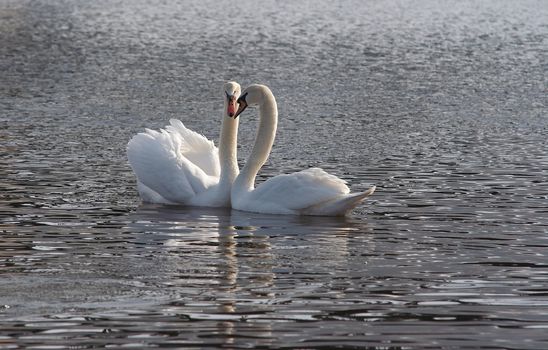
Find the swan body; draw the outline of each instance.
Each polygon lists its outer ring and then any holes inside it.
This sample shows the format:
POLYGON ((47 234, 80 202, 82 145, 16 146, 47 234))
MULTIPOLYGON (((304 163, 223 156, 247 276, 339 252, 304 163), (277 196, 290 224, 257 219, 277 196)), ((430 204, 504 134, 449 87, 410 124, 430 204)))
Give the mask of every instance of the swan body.
POLYGON ((240 85, 234 82, 229 82, 223 85, 224 108, 220 139, 220 148, 215 147, 214 143, 204 136, 185 127, 181 121, 174 119, 170 119, 170 125, 159 131, 147 130, 134 136, 127 145, 127 153, 129 162, 137 178, 137 187, 141 198, 144 202, 165 204, 179 204, 195 206, 222 207, 230 207, 230 196, 232 184, 239 172, 236 153, 236 145, 238 125, 238 120, 234 118, 236 101, 240 94, 240 85))
POLYGON ((343 216, 376 190, 374 186, 364 192, 358 193, 351 193, 345 181, 318 168, 313 168, 290 174, 279 175, 269 179, 255 188, 256 175, 268 158, 274 141, 277 125, 277 105, 274 97, 269 88, 263 85, 251 85, 242 92, 241 96, 238 100, 239 108, 236 113, 235 118, 249 105, 259 105, 259 124, 255 144, 246 164, 234 182, 231 193, 231 204, 234 209, 261 213, 306 215, 343 216))

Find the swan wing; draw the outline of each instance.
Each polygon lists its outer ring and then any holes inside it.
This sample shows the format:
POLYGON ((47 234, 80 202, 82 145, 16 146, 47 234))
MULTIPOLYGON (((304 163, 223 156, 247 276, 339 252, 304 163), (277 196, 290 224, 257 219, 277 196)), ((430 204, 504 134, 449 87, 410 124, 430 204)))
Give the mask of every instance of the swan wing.
POLYGON ((171 119, 170 124, 165 128, 168 132, 179 136, 181 140, 180 151, 183 156, 204 171, 207 175, 220 177, 220 165, 217 147, 213 144, 215 143, 204 136, 185 127, 181 121, 176 119, 171 119))
POLYGON ((198 166, 189 160, 180 150, 187 148, 189 143, 179 134, 174 132, 147 130, 136 135, 128 142, 127 153, 129 162, 139 182, 167 201, 175 203, 186 203, 197 194, 202 192, 212 185, 213 179, 209 176, 198 166))
POLYGON ((330 200, 336 197, 350 193, 345 181, 318 168, 312 168, 290 174, 285 174, 276 176, 266 181, 251 192, 251 201, 254 205, 262 207, 268 207, 264 212, 278 212, 283 213, 283 208, 287 211, 298 211, 330 200))

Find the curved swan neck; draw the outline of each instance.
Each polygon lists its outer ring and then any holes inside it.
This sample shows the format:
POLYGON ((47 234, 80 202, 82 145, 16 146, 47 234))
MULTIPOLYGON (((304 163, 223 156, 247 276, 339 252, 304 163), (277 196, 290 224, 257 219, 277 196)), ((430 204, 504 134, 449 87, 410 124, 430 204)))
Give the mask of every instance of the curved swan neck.
POLYGON ((226 112, 227 111, 228 103, 225 98, 222 123, 219 142, 220 177, 220 184, 226 184, 230 187, 240 171, 239 170, 237 159, 237 137, 239 120, 228 116, 226 112))
POLYGON ((234 187, 237 191, 244 190, 249 191, 254 188, 255 179, 257 174, 268 158, 275 138, 277 126, 278 114, 276 101, 271 91, 264 86, 260 86, 262 98, 259 102, 259 124, 254 145, 251 153, 240 175, 235 182, 234 187))

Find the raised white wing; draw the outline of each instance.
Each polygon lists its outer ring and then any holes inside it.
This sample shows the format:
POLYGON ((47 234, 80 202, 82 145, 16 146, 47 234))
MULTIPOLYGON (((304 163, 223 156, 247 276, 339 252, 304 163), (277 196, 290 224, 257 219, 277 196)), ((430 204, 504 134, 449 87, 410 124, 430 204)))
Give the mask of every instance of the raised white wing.
POLYGON ((217 147, 214 144, 214 142, 208 139, 203 135, 186 128, 180 120, 174 119, 170 119, 170 124, 165 128, 170 133, 178 134, 181 138, 182 142, 181 141, 180 151, 182 155, 196 165, 206 173, 211 176, 220 176, 220 165, 217 147))
POLYGON ((217 148, 206 138, 188 129, 179 121, 172 120, 168 130, 155 131, 146 129, 146 132, 135 135, 128 143, 127 150, 129 162, 137 177, 138 181, 168 201, 176 203, 187 203, 191 198, 204 191, 218 181, 219 165, 217 148))

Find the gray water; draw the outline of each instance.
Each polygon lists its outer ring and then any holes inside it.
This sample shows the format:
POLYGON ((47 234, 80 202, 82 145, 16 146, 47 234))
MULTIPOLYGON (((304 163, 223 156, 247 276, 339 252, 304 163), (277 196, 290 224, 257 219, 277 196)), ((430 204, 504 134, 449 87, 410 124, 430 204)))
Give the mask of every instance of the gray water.
MULTIPOLYGON (((548 349, 548 2, 544 1, 396 1, 232 1, 0 0, 0 349, 134 348, 232 348, 509 349, 548 349), (277 98, 280 112, 279 132, 270 159, 258 180, 316 165, 346 180, 354 192, 376 185, 377 193, 345 219, 260 215, 228 210, 141 205, 124 152, 129 137, 146 127, 160 129, 173 117, 216 141, 219 130, 222 81, 269 84, 277 98)), ((250 150, 257 121, 256 111, 241 115, 239 159, 243 163, 250 150)))

